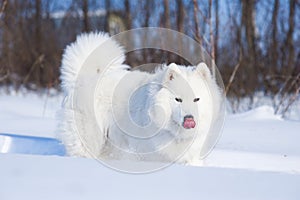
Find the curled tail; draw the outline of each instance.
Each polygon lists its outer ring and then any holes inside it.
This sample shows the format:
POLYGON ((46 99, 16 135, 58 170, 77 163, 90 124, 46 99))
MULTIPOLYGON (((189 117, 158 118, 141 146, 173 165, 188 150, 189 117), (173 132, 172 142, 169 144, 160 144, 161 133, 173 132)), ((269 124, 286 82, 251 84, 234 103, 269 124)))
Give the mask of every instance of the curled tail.
POLYGON ((61 75, 61 85, 64 92, 68 93, 73 90, 78 75, 84 63, 89 62, 106 63, 110 62, 111 66, 121 66, 125 60, 124 49, 114 40, 109 37, 108 34, 101 32, 94 32, 92 33, 85 33, 77 36, 76 41, 67 46, 64 52, 62 60, 62 65, 60 69, 61 75), (99 51, 97 49, 97 54, 93 53, 100 45, 104 44, 103 48, 99 51), (111 58, 115 58, 118 57, 118 59, 115 59, 111 64, 111 58))
MULTIPOLYGON (((76 156, 91 157, 82 140, 89 144, 93 144, 97 141, 96 148, 100 148, 102 143, 94 138, 94 131, 88 131, 84 132, 85 135, 80 136, 78 130, 82 130, 86 127, 82 127, 74 117, 73 97, 75 90, 77 79, 80 78, 79 74, 82 68, 89 67, 97 67, 96 73, 102 73, 108 65, 114 69, 124 69, 126 66, 121 64, 125 61, 124 49, 114 40, 104 33, 100 32, 95 32, 93 33, 88 33, 82 34, 77 37, 75 42, 67 46, 64 52, 62 60, 62 65, 60 69, 61 75, 60 77, 61 81, 61 87, 65 93, 65 97, 63 102, 61 111, 58 114, 59 124, 57 134, 64 144, 68 155, 76 156)), ((91 116, 82 116, 78 114, 75 115, 85 122, 89 120, 91 116)))

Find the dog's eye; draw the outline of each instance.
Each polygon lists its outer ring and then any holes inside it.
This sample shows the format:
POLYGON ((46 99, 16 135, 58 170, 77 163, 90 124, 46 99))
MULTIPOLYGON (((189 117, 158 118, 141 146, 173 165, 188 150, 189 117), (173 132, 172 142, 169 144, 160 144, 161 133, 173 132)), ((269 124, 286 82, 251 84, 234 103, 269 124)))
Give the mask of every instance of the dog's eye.
POLYGON ((181 98, 177 98, 176 96, 175 100, 178 102, 182 102, 182 99, 181 98))
POLYGON ((201 99, 200 98, 196 98, 192 101, 197 102, 201 99))

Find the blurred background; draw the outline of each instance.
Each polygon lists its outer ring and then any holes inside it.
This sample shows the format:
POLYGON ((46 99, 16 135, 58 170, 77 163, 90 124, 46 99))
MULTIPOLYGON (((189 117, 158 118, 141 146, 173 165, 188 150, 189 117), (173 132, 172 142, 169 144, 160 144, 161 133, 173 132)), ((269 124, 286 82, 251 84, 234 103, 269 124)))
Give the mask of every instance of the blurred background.
MULTIPOLYGON (((286 115, 296 109, 299 114, 300 66, 300 0, 156 0, 55 0, 2 0, 0 4, 0 85, 6 92, 24 90, 44 91, 53 88, 59 91, 59 69, 63 51, 67 44, 75 40, 76 36, 82 32, 99 31, 108 32, 112 35, 130 29, 144 27, 162 27, 172 29, 183 33, 191 37, 200 43, 215 61, 222 75, 231 111, 236 112, 253 108, 260 104, 271 104, 277 114, 286 115)), ((183 59, 170 53, 154 49, 149 49, 131 53, 125 61, 134 67, 147 62, 164 63, 175 62, 179 64, 189 64, 183 59)))

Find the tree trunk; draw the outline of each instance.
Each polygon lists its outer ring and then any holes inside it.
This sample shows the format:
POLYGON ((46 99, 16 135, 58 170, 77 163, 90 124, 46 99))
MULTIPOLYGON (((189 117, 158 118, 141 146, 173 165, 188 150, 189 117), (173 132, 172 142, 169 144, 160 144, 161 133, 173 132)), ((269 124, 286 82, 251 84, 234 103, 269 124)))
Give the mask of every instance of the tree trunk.
POLYGON ((11 52, 9 48, 10 40, 10 36, 8 24, 10 24, 9 19, 9 12, 10 6, 8 1, 3 1, 1 7, 1 19, 4 14, 3 21, 0 22, 2 31, 3 31, 2 35, 1 54, 0 63, 1 67, 0 72, 0 79, 2 79, 2 81, 0 81, 0 83, 4 83, 8 84, 10 83, 9 76, 11 71, 13 71, 11 63, 11 52), (2 78, 5 76, 7 76, 7 78, 2 78))
POLYGON ((145 6, 143 10, 144 10, 145 14, 145 18, 144 27, 149 27, 149 25, 151 13, 150 14, 152 6, 150 5, 154 2, 150 1, 146 1, 145 4, 145 6))
POLYGON ((82 0, 82 6, 83 22, 83 31, 85 32, 89 32, 90 30, 90 26, 89 17, 88 13, 89 15, 89 0, 82 0))
POLYGON ((35 40, 36 46, 37 57, 41 52, 41 42, 42 38, 40 37, 42 37, 41 30, 41 0, 36 0, 35 3, 35 12, 36 10, 35 15, 35 36, 36 42, 35 40))
POLYGON ((108 32, 109 32, 109 19, 111 6, 110 4, 110 0, 105 0, 105 8, 106 12, 105 21, 105 31, 108 32))
MULTIPOLYGON (((184 10, 184 5, 182 0, 176 0, 177 8, 177 29, 179 32, 184 33, 184 19, 185 15, 184 10)), ((180 55, 179 54, 177 59, 179 63, 180 64, 184 64, 184 60, 181 55, 182 55, 183 51, 183 42, 181 37, 178 42, 178 46, 180 55)))
POLYGON ((277 62, 279 57, 278 52, 278 43, 277 39, 278 35, 278 27, 277 22, 279 7, 279 0, 275 0, 274 3, 273 13, 272 18, 272 43, 270 51, 271 51, 271 64, 270 69, 274 69, 272 71, 276 73, 276 72, 278 68, 278 62, 277 62))
POLYGON ((248 83, 246 89, 245 87, 246 92, 246 95, 252 95, 255 90, 256 90, 259 83, 258 75, 260 71, 256 61, 256 49, 255 40, 256 36, 255 29, 255 1, 242 0, 242 27, 243 27, 245 31, 246 43, 245 60, 243 60, 242 65, 248 66, 245 68, 245 72, 247 75, 247 81, 246 79, 244 80, 248 83))
POLYGON ((289 76, 294 68, 295 52, 294 46, 293 37, 295 26, 295 14, 296 0, 290 0, 289 4, 289 29, 287 35, 286 41, 288 50, 288 55, 287 70, 286 74, 289 76))
POLYGON ((168 0, 164 0, 164 11, 165 25, 164 23, 165 27, 166 28, 171 28, 170 21, 169 6, 169 2, 168 0))
POLYGON ((211 61, 210 65, 212 69, 212 73, 214 78, 215 78, 215 50, 214 37, 212 23, 212 0, 208 0, 209 6, 208 13, 209 27, 210 43, 211 49, 210 53, 211 61))
POLYGON ((254 66, 255 65, 256 57, 255 35, 255 3, 254 1, 242 0, 242 8, 243 6, 242 14, 243 18, 242 19, 242 23, 245 28, 246 39, 247 43, 248 52, 248 56, 250 60, 250 64, 254 66))
MULTIPOLYGON (((35 47, 34 60, 38 60, 38 59, 42 53, 42 36, 41 27, 42 9, 41 0, 35 0, 35 47)), ((34 67, 35 63, 32 63, 32 67, 33 69, 35 68, 33 76, 34 77, 34 81, 37 85, 39 89, 40 88, 42 84, 41 81, 42 72, 40 63, 35 66, 37 67, 34 67)))
POLYGON ((218 64, 218 45, 219 29, 219 0, 215 0, 215 41, 214 45, 215 57, 215 63, 218 64))
POLYGON ((177 13, 178 11, 177 20, 177 28, 179 32, 183 33, 184 31, 184 6, 182 0, 178 0, 176 1, 177 3, 177 13))
POLYGON ((193 0, 194 17, 195 25, 195 37, 198 42, 202 45, 202 42, 199 29, 199 25, 198 14, 198 4, 197 0, 193 0))
POLYGON ((212 21, 212 0, 207 0, 209 1, 208 16, 209 28, 210 42, 211 50, 210 55, 213 61, 215 59, 214 38, 213 32, 212 21))
POLYGON ((132 28, 132 25, 131 12, 129 0, 125 0, 125 6, 126 20, 126 25, 128 30, 132 28))

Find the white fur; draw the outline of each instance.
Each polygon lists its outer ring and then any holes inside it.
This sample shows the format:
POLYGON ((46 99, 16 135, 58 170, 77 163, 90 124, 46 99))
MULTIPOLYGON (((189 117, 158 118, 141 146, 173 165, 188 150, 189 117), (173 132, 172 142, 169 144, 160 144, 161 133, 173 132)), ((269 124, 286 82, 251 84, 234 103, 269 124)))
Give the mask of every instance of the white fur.
MULTIPOLYGON (((64 91, 67 92, 72 91, 78 74, 80 70, 84 63, 94 50, 102 44, 106 42, 109 46, 115 50, 110 54, 117 55, 124 55, 119 58, 121 59, 116 60, 113 64, 117 65, 121 65, 125 60, 124 51, 122 47, 118 45, 115 41, 109 39, 108 34, 100 32, 94 32, 89 34, 85 33, 77 36, 76 41, 67 46, 63 55, 61 70, 61 85, 64 91)), ((88 58, 91 59, 93 58, 88 58)))
POLYGON ((145 159, 171 161, 178 158, 180 153, 187 150, 181 157, 180 162, 194 163, 198 161, 209 130, 219 110, 220 100, 220 92, 206 65, 202 62, 197 66, 184 67, 175 64, 165 65, 158 69, 154 74, 138 71, 128 71, 128 66, 122 64, 125 58, 122 47, 103 33, 92 33, 79 36, 75 42, 66 48, 63 58, 61 70, 62 86, 66 94, 65 101, 63 107, 60 131, 69 155, 76 156, 107 158, 116 158, 145 159), (101 64, 96 66, 100 71, 100 76, 96 76, 101 81, 92 94, 88 89, 88 85, 81 85, 79 89, 75 85, 82 66, 91 65, 96 62, 101 64), (193 129, 185 129, 181 126, 185 115, 193 115, 197 126, 193 129), (74 102, 86 102, 88 108, 94 109, 94 113, 85 112, 82 105, 74 105, 74 102), (109 44, 105 49, 92 53, 102 43, 109 44), (74 107, 82 108, 75 121, 74 107), (89 104, 89 99, 83 99, 91 95, 94 97, 94 105, 89 104), (182 98, 182 104, 174 100, 176 96, 182 98), (107 63, 111 64, 110 70, 104 70, 107 63), (121 57, 111 63, 110 59, 117 56, 121 57), (194 102, 194 98, 200 98, 199 102, 194 102), (75 90, 81 93, 74 96, 75 90), (81 101, 74 101, 74 98, 80 98, 81 101), (163 127, 158 131, 158 127, 163 127), (157 132, 157 136, 152 134, 157 132))

